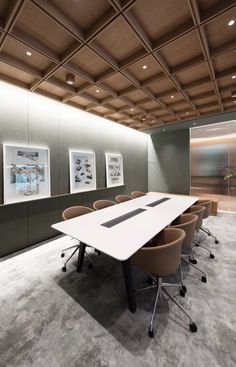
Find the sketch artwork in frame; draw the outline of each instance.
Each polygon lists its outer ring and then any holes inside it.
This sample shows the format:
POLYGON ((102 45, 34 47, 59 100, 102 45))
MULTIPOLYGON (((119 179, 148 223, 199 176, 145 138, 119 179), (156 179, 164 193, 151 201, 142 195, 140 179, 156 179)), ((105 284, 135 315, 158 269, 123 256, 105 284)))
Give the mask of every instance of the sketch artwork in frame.
POLYGON ((51 193, 50 186, 50 167, 49 148, 40 148, 29 146, 12 145, 4 144, 3 146, 4 194, 4 204, 27 201, 50 197, 51 193))
POLYGON ((123 171, 123 159, 121 154, 118 154, 106 153, 106 179, 107 187, 119 186, 124 184, 123 171))
POLYGON ((94 152, 90 152, 70 150, 70 193, 89 191, 96 190, 96 167, 95 154, 94 152))

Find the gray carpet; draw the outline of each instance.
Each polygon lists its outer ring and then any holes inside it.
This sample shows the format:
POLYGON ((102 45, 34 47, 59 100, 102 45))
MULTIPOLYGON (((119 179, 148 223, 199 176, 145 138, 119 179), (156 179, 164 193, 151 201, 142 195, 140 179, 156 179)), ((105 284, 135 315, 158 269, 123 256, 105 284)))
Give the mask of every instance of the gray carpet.
MULTIPOLYGON (((198 260, 198 265, 206 271, 209 281, 205 284, 200 281, 201 276, 192 268, 184 267, 184 278, 188 291, 185 298, 181 298, 173 288, 172 293, 191 314, 198 327, 198 331, 195 335, 189 331, 188 320, 173 303, 169 302, 163 297, 159 304, 155 322, 155 336, 153 340, 147 336, 148 326, 154 295, 152 289, 137 295, 138 309, 135 314, 130 313, 127 306, 120 264, 104 255, 99 256, 92 251, 91 255, 94 260, 94 269, 88 269, 86 261, 83 274, 78 274, 75 270, 75 258, 70 264, 66 273, 61 272, 60 250, 72 243, 67 237, 61 237, 13 257, 6 259, 0 263, 1 292, 0 297, 0 367, 75 367, 103 367, 154 366, 167 367, 171 366, 186 367, 236 367, 236 269, 235 265, 236 255, 236 215, 221 214, 217 217, 210 217, 207 224, 219 238, 220 244, 216 245, 214 241, 203 236, 205 244, 211 246, 216 258, 210 259, 205 251, 199 248, 195 250, 198 260)), ((145 284, 146 276, 137 269, 133 269, 136 286, 145 284)))

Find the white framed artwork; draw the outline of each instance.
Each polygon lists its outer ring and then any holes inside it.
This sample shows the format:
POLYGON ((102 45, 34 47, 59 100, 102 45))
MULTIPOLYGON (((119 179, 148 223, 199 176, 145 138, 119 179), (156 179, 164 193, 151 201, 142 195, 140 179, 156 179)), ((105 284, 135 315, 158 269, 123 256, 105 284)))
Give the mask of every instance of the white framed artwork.
POLYGON ((90 152, 70 150, 69 154, 70 164, 70 193, 89 191, 96 190, 96 165, 95 154, 94 152, 90 152))
POLYGON ((39 199, 51 196, 50 179, 50 154, 48 148, 41 148, 30 146, 13 145, 3 144, 3 165, 4 187, 4 202, 5 204, 39 199))
POLYGON ((123 169, 123 159, 121 154, 106 153, 106 181, 107 187, 119 186, 124 184, 123 169))

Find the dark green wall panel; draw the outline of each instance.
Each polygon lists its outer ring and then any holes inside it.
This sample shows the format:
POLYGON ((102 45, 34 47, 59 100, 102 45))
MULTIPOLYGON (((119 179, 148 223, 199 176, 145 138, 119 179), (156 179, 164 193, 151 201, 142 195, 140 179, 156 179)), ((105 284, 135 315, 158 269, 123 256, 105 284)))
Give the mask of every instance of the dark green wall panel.
POLYGON ((148 153, 148 186, 149 191, 155 191, 182 194, 190 194, 190 173, 189 150, 189 129, 164 133, 160 133, 149 136, 148 153))

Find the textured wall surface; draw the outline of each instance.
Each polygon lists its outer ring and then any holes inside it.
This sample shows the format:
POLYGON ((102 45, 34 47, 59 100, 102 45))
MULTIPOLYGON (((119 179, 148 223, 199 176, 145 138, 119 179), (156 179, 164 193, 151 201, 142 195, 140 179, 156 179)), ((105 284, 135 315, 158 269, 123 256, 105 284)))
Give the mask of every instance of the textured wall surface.
MULTIPOLYGON (((101 198, 114 199, 114 196, 120 193, 129 193, 133 190, 147 191, 148 187, 147 154, 147 135, 127 128, 91 114, 73 108, 52 100, 16 87, 0 82, 0 144, 6 143, 11 144, 40 146, 50 148, 51 192, 52 197, 35 201, 5 205, 0 205, 0 257, 48 238, 58 233, 51 229, 51 224, 61 220, 61 213, 64 208, 74 205, 91 205, 94 200, 101 198), (90 150, 96 152, 97 184, 98 190, 76 194, 69 194, 69 149, 90 150), (121 153, 123 157, 124 175, 125 186, 113 188, 105 188, 105 152, 121 153)), ((0 151, 0 204, 3 204, 2 153, 2 145, 0 151)))
POLYGON ((148 147, 148 191, 156 191, 172 193, 186 194, 190 194, 190 177, 189 154, 189 129, 167 133, 161 133, 149 136, 148 147))

